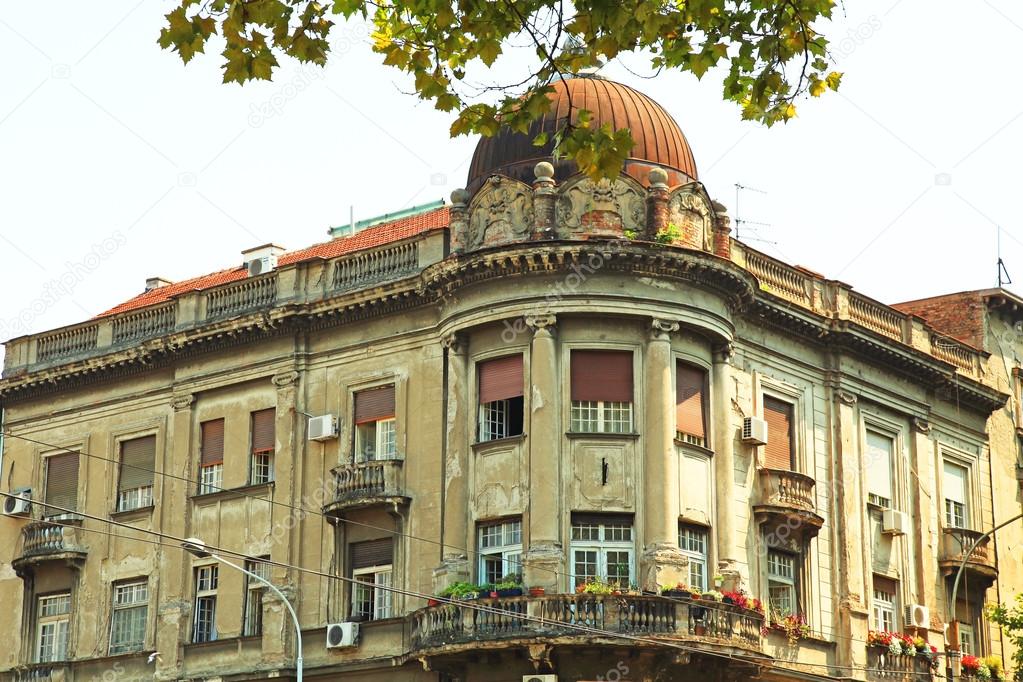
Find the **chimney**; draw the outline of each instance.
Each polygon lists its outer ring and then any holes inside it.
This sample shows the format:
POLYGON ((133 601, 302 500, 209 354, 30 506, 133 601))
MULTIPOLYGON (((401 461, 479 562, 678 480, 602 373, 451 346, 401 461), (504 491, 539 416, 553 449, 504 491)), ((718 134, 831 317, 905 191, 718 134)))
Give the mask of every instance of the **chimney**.
POLYGON ((146 278, 145 292, 147 292, 173 284, 173 281, 159 276, 146 278))

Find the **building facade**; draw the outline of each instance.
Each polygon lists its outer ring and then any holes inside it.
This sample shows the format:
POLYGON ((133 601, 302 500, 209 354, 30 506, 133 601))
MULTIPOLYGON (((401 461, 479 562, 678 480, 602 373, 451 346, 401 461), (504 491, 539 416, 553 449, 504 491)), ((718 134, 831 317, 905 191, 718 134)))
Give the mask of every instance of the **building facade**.
POLYGON ((999 561, 1000 535, 970 555, 955 606, 949 581, 968 541, 978 538, 1017 504, 1015 439, 993 428, 1013 389, 995 376, 992 352, 815 273, 777 261, 731 238, 727 213, 704 189, 682 130, 658 104, 622 85, 593 77, 559 83, 551 112, 534 130, 555 129, 573 101, 586 102, 598 123, 631 127, 637 146, 617 180, 594 182, 512 134, 481 141, 466 185, 448 205, 420 208, 341 231, 329 242, 291 253, 272 244, 243 252, 244 265, 184 282, 149 281, 145 292, 88 322, 8 342, 1 391, 5 433, 0 484, 9 513, 0 520, 0 610, 9 614, 9 645, 0 654, 2 680, 293 680, 298 643, 283 602, 233 563, 279 587, 298 612, 306 678, 318 680, 634 680, 850 678, 915 680, 945 675, 945 663, 872 645, 881 631, 908 633, 945 652, 945 625, 955 614, 964 651, 1004 654, 1000 633, 984 622, 983 603, 1023 590, 1018 558, 999 561), (220 556, 197 556, 181 548, 185 538, 199 538, 220 556))

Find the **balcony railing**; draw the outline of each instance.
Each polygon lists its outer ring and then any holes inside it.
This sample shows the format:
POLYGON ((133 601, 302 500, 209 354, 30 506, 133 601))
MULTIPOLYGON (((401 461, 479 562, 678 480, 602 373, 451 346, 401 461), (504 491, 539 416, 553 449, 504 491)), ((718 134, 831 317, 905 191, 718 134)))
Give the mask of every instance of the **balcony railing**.
POLYGON ((68 357, 93 350, 97 347, 98 334, 99 326, 97 323, 61 330, 38 339, 37 361, 42 362, 68 357))
POLYGON ((893 655, 888 650, 878 647, 867 647, 867 680, 873 682, 925 682, 933 678, 933 674, 930 661, 925 656, 893 655))
POLYGON ((10 671, 10 679, 14 682, 61 682, 71 679, 69 665, 65 663, 36 663, 25 666, 16 667, 10 671))
MULTIPOLYGON (((976 540, 984 534, 974 530, 958 528, 945 528, 942 533, 939 563, 946 572, 952 572, 957 570, 962 561, 965 554, 976 540)), ((990 545, 991 540, 989 536, 980 542, 969 557, 966 567, 976 574, 992 579, 997 576, 997 566, 992 549, 990 545)))
POLYGON ((213 319, 231 316, 252 310, 271 306, 277 298, 277 274, 266 275, 247 279, 237 284, 216 289, 207 294, 207 302, 206 315, 207 319, 213 319))
POLYGON ((410 242, 387 248, 356 254, 338 261, 334 264, 333 279, 333 289, 338 290, 349 290, 398 278, 415 273, 419 268, 419 242, 410 242))
POLYGON ((51 559, 78 559, 86 557, 86 549, 79 541, 79 520, 50 520, 31 523, 23 528, 21 549, 13 563, 16 570, 21 571, 24 566, 51 559))
POLYGON ((815 481, 812 477, 797 472, 785 470, 764 468, 759 470, 760 504, 789 508, 811 512, 815 512, 816 508, 814 495, 815 481))
POLYGON ((391 501, 400 502, 407 500, 401 478, 403 461, 399 459, 373 461, 338 467, 334 471, 335 492, 333 502, 327 507, 334 510, 370 505, 375 503, 391 501))
POLYGON ((163 334, 173 330, 175 325, 176 303, 144 309, 137 312, 114 319, 112 331, 112 339, 115 344, 128 342, 163 334))
POLYGON ((655 596, 574 594, 537 597, 515 597, 474 600, 466 605, 446 604, 426 608, 410 614, 412 651, 459 644, 479 645, 479 641, 556 636, 560 638, 578 636, 582 643, 603 633, 659 636, 697 641, 705 639, 720 648, 721 644, 760 651, 763 617, 757 612, 715 602, 703 605, 699 602, 677 601, 655 596))

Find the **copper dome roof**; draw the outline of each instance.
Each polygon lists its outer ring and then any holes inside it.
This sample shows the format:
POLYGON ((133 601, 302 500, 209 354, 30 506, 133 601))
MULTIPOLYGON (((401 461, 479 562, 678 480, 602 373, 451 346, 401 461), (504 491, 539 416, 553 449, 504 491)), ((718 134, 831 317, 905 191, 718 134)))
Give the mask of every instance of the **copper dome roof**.
MULTIPOLYGON (((579 109, 589 109, 597 126, 607 123, 614 129, 629 128, 635 143, 624 171, 646 184, 646 175, 654 165, 669 171, 669 184, 677 184, 698 179, 696 164, 685 136, 676 122, 660 105, 645 95, 625 85, 594 76, 586 76, 553 82, 554 92, 548 94, 554 106, 544 116, 531 124, 528 134, 515 133, 505 129, 493 137, 482 137, 477 145, 470 167, 466 187, 473 192, 485 178, 495 173, 510 176, 531 184, 533 180, 533 166, 540 160, 551 160, 554 134, 565 122, 569 109, 569 94, 572 101, 572 119, 577 119, 579 109), (542 147, 533 146, 532 141, 541 131, 548 133, 548 143, 542 147)), ((562 160, 555 164, 556 178, 560 181, 577 172, 574 162, 562 160)))

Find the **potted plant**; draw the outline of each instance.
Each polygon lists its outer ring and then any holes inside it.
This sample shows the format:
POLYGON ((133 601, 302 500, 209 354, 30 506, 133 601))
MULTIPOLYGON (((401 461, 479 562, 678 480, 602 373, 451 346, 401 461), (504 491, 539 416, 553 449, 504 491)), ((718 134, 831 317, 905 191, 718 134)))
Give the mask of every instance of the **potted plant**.
POLYGON ((867 643, 869 646, 881 649, 888 649, 892 642, 893 637, 892 633, 885 631, 868 630, 867 643))
POLYGON ((966 675, 976 676, 978 672, 981 662, 976 656, 968 655, 962 656, 961 665, 963 674, 966 675))
MULTIPOLYGON (((782 631, 785 633, 789 646, 795 646, 799 639, 810 635, 811 631, 802 614, 773 614, 771 620, 772 628, 782 631)), ((893 639, 893 646, 897 645, 901 653, 901 643, 897 640, 893 639)))
POLYGON ((443 589, 437 596, 444 598, 464 600, 471 599, 476 599, 478 596, 478 590, 476 586, 467 582, 456 582, 443 589))
POLYGON ((709 601, 722 602, 724 594, 719 591, 715 590, 704 591, 701 595, 701 600, 709 601))
POLYGON ((598 578, 590 578, 576 586, 576 594, 611 595, 614 589, 612 585, 598 578))
POLYGON ((521 596, 523 593, 520 577, 516 573, 503 577, 502 581, 495 585, 496 596, 501 597, 514 597, 521 596))
POLYGON ((731 604, 746 609, 750 608, 750 598, 741 591, 727 591, 722 593, 722 603, 731 604))
POLYGON ((998 655, 992 655, 984 658, 984 664, 988 667, 992 680, 1001 681, 1005 679, 1003 661, 998 655))
POLYGON ((691 599, 692 595, 692 590, 685 582, 679 582, 673 585, 664 586, 661 591, 662 596, 679 599, 691 599))
POLYGON ((529 588, 529 597, 541 597, 545 595, 545 588, 538 586, 534 586, 529 588))

